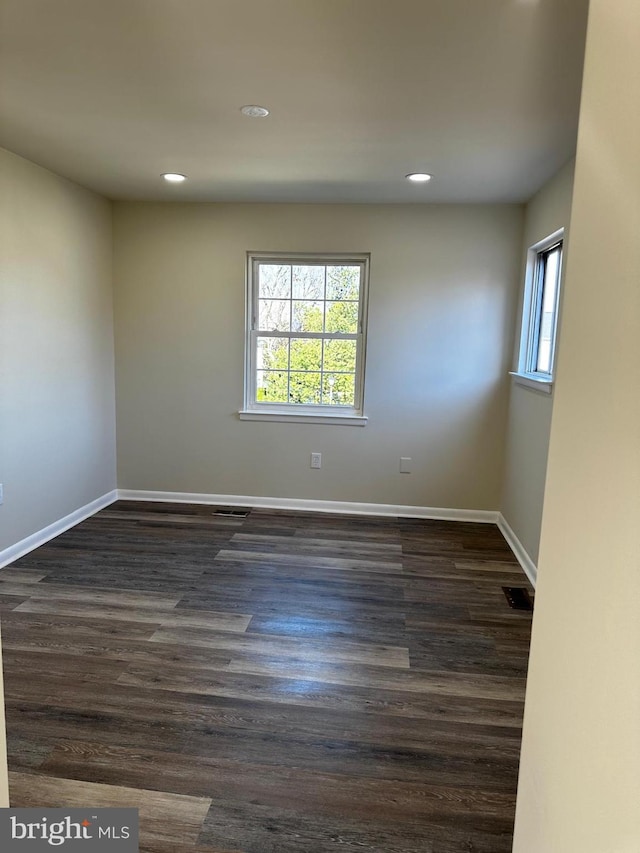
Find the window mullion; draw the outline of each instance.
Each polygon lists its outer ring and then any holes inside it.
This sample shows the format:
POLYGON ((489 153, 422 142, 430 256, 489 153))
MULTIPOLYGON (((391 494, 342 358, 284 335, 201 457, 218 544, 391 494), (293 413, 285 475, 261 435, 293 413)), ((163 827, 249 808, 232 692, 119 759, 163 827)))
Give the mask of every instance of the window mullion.
POLYGON ((324 332, 294 332, 281 330, 269 330, 255 329, 256 333, 261 337, 295 338, 306 339, 314 339, 321 340, 325 339, 332 340, 359 340, 363 337, 361 333, 324 332))
POLYGON ((289 338, 287 352, 287 401, 290 401, 291 397, 291 338, 289 338))
POLYGON ((257 329, 259 325, 259 265, 257 261, 254 260, 252 272, 252 328, 257 329))

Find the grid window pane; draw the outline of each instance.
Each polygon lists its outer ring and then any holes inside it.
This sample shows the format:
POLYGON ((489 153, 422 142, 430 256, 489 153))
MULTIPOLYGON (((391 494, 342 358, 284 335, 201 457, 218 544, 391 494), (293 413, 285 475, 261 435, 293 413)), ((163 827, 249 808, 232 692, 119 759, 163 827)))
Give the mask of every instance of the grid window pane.
POLYGON ((322 339, 298 339, 294 338, 291 340, 290 355, 290 370, 319 371, 322 369, 322 339))
POLYGON ((341 374, 325 373, 323 376, 323 385, 322 389, 323 397, 322 401, 324 405, 340 406, 353 406, 355 399, 355 377, 351 374, 341 374))
POLYGON ((259 298, 273 298, 290 299, 291 295, 291 266, 280 264, 260 264, 259 269, 259 298))
POLYGON ((360 276, 360 266, 327 266, 327 276, 326 299, 331 300, 359 300, 360 276))
POLYGON ((325 302, 325 332, 338 333, 356 334, 358 330, 358 324, 359 304, 356 302, 325 302))
POLYGON ((285 403, 289 400, 288 385, 288 373, 275 371, 257 371, 257 388, 256 399, 261 402, 285 403))
POLYGON ((357 344, 355 340, 326 340, 324 346, 324 356, 323 365, 325 371, 330 371, 355 373, 357 344))
POLYGON ((290 331, 291 325, 291 304, 290 300, 278 299, 259 299, 259 329, 263 331, 290 331))
POLYGON ((297 266, 293 265, 292 274, 293 290, 292 295, 293 299, 306 300, 320 300, 324 299, 325 278, 325 266, 301 265, 297 266))
POLYGON ((289 366, 289 339, 276 337, 260 337, 257 343, 257 370, 288 370, 289 366))
POLYGON ((323 320, 324 302, 320 301, 293 301, 293 315, 292 330, 299 332, 323 332, 323 320))
POLYGON ((295 404, 319 404, 321 401, 321 374, 318 372, 294 372, 292 371, 290 375, 290 389, 289 402, 295 404))

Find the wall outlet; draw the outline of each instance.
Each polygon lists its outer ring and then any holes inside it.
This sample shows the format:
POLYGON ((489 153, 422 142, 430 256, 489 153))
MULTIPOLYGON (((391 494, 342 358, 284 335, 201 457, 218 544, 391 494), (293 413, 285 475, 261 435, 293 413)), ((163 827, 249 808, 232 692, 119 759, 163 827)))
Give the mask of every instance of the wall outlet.
POLYGON ((322 465, 322 454, 319 452, 311 452, 310 467, 313 469, 321 469, 322 465))
POLYGON ((411 473, 412 465, 412 458, 408 457, 400 457, 400 464, 399 469, 400 473, 411 473))

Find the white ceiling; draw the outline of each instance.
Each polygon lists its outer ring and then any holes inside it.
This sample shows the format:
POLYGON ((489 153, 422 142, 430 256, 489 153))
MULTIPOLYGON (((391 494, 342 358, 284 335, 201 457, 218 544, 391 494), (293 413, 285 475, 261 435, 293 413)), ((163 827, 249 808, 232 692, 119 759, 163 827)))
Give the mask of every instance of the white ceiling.
POLYGON ((0 145, 112 198, 235 201, 359 202, 448 202, 524 201, 574 153, 588 0, 0 0, 0 145), (238 111, 243 104, 263 104, 272 111, 266 119, 248 119, 238 111), (164 171, 182 171, 190 177, 187 183, 171 187, 158 177, 164 171), (413 186, 403 178, 411 170, 435 174, 429 185, 413 186))

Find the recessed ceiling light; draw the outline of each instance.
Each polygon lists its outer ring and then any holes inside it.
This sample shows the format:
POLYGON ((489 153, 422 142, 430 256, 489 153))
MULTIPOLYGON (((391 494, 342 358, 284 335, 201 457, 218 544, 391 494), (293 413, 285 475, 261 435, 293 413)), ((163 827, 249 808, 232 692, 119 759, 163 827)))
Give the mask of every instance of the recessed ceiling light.
POLYGON ((186 175, 178 173, 164 173, 161 175, 167 182, 174 183, 180 183, 186 180, 186 175))
POLYGON ((244 105, 241 109, 242 114, 246 116, 256 118, 261 117, 265 117, 269 115, 269 111, 267 108, 257 105, 244 105))
POLYGON ((405 176, 408 180, 417 183, 425 183, 430 181, 432 177, 430 174, 424 173, 410 173, 405 176))

